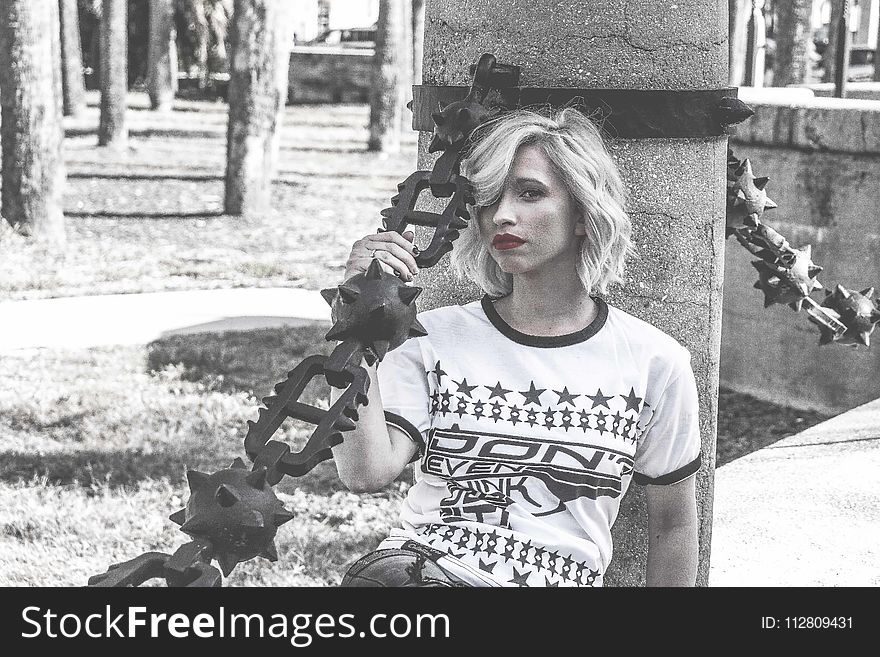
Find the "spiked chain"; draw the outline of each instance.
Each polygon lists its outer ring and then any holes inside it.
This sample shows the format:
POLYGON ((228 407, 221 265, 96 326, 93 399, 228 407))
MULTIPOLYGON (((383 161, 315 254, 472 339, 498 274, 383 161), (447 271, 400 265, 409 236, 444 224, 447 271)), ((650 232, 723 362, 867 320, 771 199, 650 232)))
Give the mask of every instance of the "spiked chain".
POLYGON ((812 298, 811 292, 825 288, 816 278, 823 268, 813 262, 811 244, 797 249, 790 245, 787 239, 763 221, 764 211, 778 208, 777 204, 769 198, 765 188, 770 178, 754 176, 749 159, 738 160, 729 148, 727 164, 727 220, 726 237, 734 236, 739 243, 759 259, 751 262, 758 274, 758 280, 753 287, 764 292, 764 308, 779 304, 787 305, 795 311, 805 309, 809 320, 819 328, 819 345, 833 343, 869 346, 871 334, 880 318, 880 309, 873 286, 859 291, 851 290, 839 284, 831 291, 827 291, 821 303, 812 298))
MULTIPOLYGON (((185 507, 169 517, 192 539, 172 553, 148 552, 89 578, 89 586, 110 587, 138 586, 151 579, 163 578, 168 586, 218 587, 238 563, 260 556, 274 562, 278 557, 274 542, 278 527, 294 518, 271 489, 285 476, 303 476, 322 461, 332 458, 331 448, 357 426, 359 407, 367 404, 370 378, 361 361, 372 365, 410 338, 427 334, 417 319, 415 301, 423 289, 406 285, 374 259, 366 271, 320 293, 330 306, 333 324, 325 339, 339 342, 329 356, 309 355, 274 386, 274 395, 264 398, 256 421, 249 421, 243 447, 254 465, 250 471, 244 461, 237 457, 230 467, 211 474, 191 470, 186 473, 191 495, 185 507), (343 392, 329 409, 321 409, 298 401, 308 383, 319 376, 343 392), (298 452, 272 437, 288 417, 316 425, 304 447, 298 452)), ((435 266, 470 220, 467 205, 475 203, 470 182, 459 173, 464 149, 473 130, 498 113, 510 109, 506 92, 518 85, 520 68, 497 63, 493 55, 484 53, 471 68, 473 83, 465 98, 440 106, 431 114, 435 128, 428 152, 443 151, 431 170, 416 171, 400 184, 389 208, 382 210, 383 230, 403 233, 409 225, 435 228, 429 244, 414 257, 420 269, 435 266), (427 189, 436 199, 449 199, 442 213, 414 210, 418 197, 427 189)), ((806 304, 810 319, 821 328, 820 344, 832 342, 869 344, 868 337, 880 316, 871 288, 856 293, 839 285, 820 305, 808 295, 822 286, 814 278, 823 269, 811 261, 810 246, 794 250, 781 235, 761 221, 764 210, 777 207, 763 191, 768 179, 754 177, 748 159, 741 162, 728 152, 728 235, 761 259, 753 263, 760 276, 755 286, 765 291, 765 307, 780 302, 798 310, 806 304)), ((723 99, 718 109, 722 126, 740 122, 753 113, 737 99, 723 99)))

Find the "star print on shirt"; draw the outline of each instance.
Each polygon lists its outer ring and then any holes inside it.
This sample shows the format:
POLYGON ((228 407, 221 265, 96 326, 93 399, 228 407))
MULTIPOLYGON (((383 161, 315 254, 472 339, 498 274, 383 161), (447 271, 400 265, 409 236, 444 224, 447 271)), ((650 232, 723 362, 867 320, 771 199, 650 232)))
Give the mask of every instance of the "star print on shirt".
POLYGON ((567 386, 563 388, 563 391, 553 391, 558 397, 558 403, 561 404, 567 403, 574 407, 574 399, 580 396, 580 394, 572 394, 568 392, 567 386))
POLYGON ((491 403, 492 413, 491 418, 497 423, 501 418, 501 405, 498 401, 491 403))
POLYGON ((545 417, 544 425, 548 428, 552 428, 556 426, 554 418, 555 412, 552 407, 548 407, 544 413, 545 417))
POLYGON ((540 407, 540 395, 547 390, 545 389, 536 389, 533 380, 530 384, 530 389, 527 391, 521 391, 518 393, 525 398, 524 405, 534 404, 540 407))
POLYGON ((548 587, 559 587, 559 583, 557 582, 551 582, 549 578, 545 575, 545 586, 548 587))
POLYGON ((562 417, 560 426, 564 428, 566 431, 573 426, 571 420, 571 415, 572 411, 568 409, 562 410, 562 417))
POLYGON ((484 402, 479 401, 474 403, 474 410, 473 415, 479 420, 484 414, 483 410, 484 406, 484 402))
POLYGON ((586 411, 580 411, 578 414, 580 417, 579 427, 586 431, 589 427, 589 422, 590 414, 586 411))
POLYGON ((500 381, 493 387, 485 386, 490 392, 489 401, 495 397, 499 397, 506 401, 506 394, 512 392, 512 390, 505 389, 501 386, 500 381))
POLYGON ((468 403, 462 396, 457 396, 457 402, 458 400, 456 412, 460 418, 467 413, 467 407, 468 403))
POLYGON ((638 398, 635 394, 633 386, 630 391, 628 396, 619 395, 627 404, 625 411, 632 410, 639 412, 639 405, 643 398, 638 398))
POLYGON ((479 559, 479 568, 485 572, 492 573, 494 569, 494 567, 499 562, 485 562, 481 559, 479 559))
POLYGON ((480 387, 476 385, 468 385, 465 377, 461 382, 455 382, 458 386, 457 392, 462 393, 468 397, 468 398, 472 398, 471 392, 477 387, 480 387))
POLYGON ((438 382, 442 382, 442 376, 448 374, 442 370, 439 359, 435 364, 435 368, 426 374, 434 373, 437 376, 438 382))
POLYGON ((519 415, 521 410, 518 406, 514 405, 514 406, 509 407, 509 421, 515 426, 519 422, 521 422, 519 415))
POLYGON ((537 423, 537 412, 532 409, 528 409, 527 422, 533 428, 537 423))
POLYGON ((604 406, 610 410, 610 407, 607 402, 614 398, 611 396, 604 396, 599 388, 596 395, 584 395, 592 400, 592 405, 591 409, 595 408, 598 406, 604 406))
POLYGON ((596 430, 602 435, 607 431, 606 424, 606 420, 607 416, 600 411, 600 412, 596 414, 597 424, 596 430))
POLYGON ((516 584, 521 587, 525 587, 529 585, 527 584, 528 576, 528 572, 519 573, 514 566, 512 567, 513 573, 514 573, 513 578, 507 582, 516 584))

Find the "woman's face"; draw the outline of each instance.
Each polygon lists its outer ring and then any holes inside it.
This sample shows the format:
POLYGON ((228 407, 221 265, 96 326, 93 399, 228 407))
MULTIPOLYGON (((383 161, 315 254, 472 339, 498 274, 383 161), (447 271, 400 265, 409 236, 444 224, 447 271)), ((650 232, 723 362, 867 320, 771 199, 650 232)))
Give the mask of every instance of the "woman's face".
POLYGON ((490 254, 503 271, 512 274, 534 273, 549 266, 560 268, 571 267, 571 274, 575 274, 575 264, 580 248, 580 236, 584 236, 584 227, 578 207, 561 178, 541 147, 537 145, 525 145, 518 151, 501 196, 494 204, 481 208, 478 216, 482 237, 490 254))

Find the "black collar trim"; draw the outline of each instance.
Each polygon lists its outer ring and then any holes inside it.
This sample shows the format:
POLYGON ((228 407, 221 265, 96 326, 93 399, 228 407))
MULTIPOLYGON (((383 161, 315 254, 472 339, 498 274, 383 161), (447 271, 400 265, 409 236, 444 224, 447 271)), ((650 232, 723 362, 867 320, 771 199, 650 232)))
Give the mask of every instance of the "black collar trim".
POLYGON ((494 299, 486 295, 481 300, 481 305, 487 318, 495 328, 512 341, 528 346, 543 348, 565 347, 583 342, 589 339, 601 330, 606 322, 608 314, 608 306, 602 298, 592 297, 598 307, 598 313, 594 320, 585 328, 575 332, 558 336, 534 336, 520 332, 508 325, 500 316, 494 306, 494 299))

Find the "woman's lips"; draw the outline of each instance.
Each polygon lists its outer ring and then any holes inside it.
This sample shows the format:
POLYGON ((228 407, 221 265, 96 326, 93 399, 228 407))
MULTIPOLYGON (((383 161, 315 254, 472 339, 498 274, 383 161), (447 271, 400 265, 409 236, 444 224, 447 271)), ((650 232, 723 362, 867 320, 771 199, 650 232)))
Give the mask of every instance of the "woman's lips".
POLYGON ((492 246, 498 250, 507 250, 516 248, 525 243, 525 241, 517 237, 509 235, 496 235, 492 241, 492 246))

